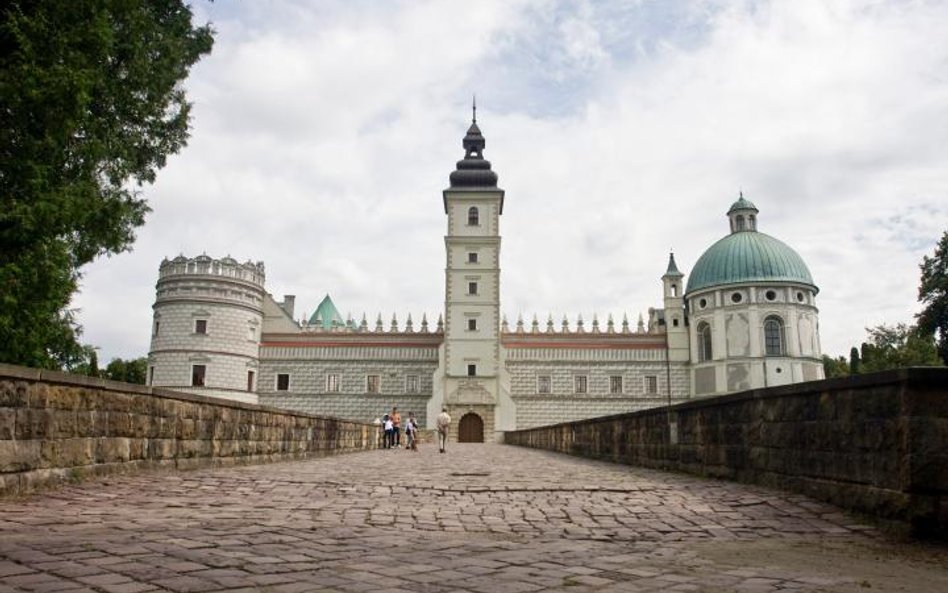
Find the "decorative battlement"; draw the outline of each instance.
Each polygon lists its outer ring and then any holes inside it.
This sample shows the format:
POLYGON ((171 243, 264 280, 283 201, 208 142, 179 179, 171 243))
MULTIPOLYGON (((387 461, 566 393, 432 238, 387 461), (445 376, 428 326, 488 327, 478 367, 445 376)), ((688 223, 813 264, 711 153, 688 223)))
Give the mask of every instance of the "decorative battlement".
POLYGON ((337 333, 401 334, 441 334, 445 331, 443 318, 440 314, 435 327, 432 331, 426 316, 423 312, 420 327, 416 330, 410 312, 404 325, 400 326, 397 315, 393 313, 391 320, 387 327, 383 320, 381 313, 379 313, 373 326, 369 324, 366 314, 362 314, 361 321, 357 322, 350 313, 345 321, 340 318, 323 319, 319 310, 308 319, 305 314, 299 322, 303 332, 310 333, 337 333))
MULTIPOLYGON (((650 320, 647 327, 642 315, 640 314, 634 331, 630 326, 627 314, 623 314, 621 323, 617 324, 611 314, 608 315, 605 324, 601 324, 597 314, 593 315, 591 323, 587 326, 582 314, 578 315, 575 324, 571 327, 568 317, 564 315, 559 325, 555 323, 552 314, 548 315, 545 323, 540 322, 538 316, 534 314, 529 325, 525 324, 522 314, 518 316, 515 324, 512 329, 505 314, 502 319, 500 331, 504 334, 566 334, 570 335, 591 334, 623 334, 627 335, 664 333, 664 327, 650 320)), ((650 308, 650 318, 653 316, 650 308)))
POLYGON ((218 259, 203 254, 193 258, 180 255, 170 260, 165 258, 160 265, 159 272, 159 281, 172 276, 211 276, 223 278, 232 278, 255 284, 262 288, 265 283, 265 270, 263 262, 250 262, 240 263, 229 256, 218 259))

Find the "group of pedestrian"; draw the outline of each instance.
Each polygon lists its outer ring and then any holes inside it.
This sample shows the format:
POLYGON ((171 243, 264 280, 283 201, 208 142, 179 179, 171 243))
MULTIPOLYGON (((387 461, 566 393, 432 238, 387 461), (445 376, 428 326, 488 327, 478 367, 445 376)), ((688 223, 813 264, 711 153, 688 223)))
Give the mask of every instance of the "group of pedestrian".
MULTIPOLYGON (((382 432, 382 447, 388 449, 401 449, 402 417, 397 406, 393 406, 391 412, 383 415, 380 422, 382 432)), ((406 440, 405 450, 417 452, 418 435, 419 427, 413 412, 409 412, 407 421, 405 422, 404 429, 406 440)), ((451 421, 451 418, 445 407, 436 419, 436 427, 438 432, 439 446, 439 452, 444 453, 451 421)))

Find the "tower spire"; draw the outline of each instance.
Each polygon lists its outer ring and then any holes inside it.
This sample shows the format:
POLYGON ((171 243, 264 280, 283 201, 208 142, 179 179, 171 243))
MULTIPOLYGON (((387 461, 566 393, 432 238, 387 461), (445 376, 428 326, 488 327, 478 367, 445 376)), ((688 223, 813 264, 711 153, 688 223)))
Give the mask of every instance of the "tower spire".
POLYGON ((476 94, 475 94, 473 95, 472 96, 472 123, 476 123, 476 94))

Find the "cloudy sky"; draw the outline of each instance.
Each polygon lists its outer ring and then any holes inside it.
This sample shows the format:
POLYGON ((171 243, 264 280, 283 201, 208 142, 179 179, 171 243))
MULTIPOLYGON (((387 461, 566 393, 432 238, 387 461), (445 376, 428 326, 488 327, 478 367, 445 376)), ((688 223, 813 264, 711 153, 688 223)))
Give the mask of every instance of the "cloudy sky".
POLYGON ((81 292, 75 299, 87 342, 101 347, 100 360, 147 355, 154 287, 161 258, 203 253, 265 262, 269 293, 297 295, 297 316, 310 313, 328 292, 342 312, 360 316, 436 317, 443 307, 445 217, 440 196, 458 159, 474 93, 489 158, 507 194, 502 222, 502 309, 509 318, 628 315, 631 320, 661 302, 661 279, 670 249, 686 275, 703 251, 727 232, 726 210, 741 191, 760 208, 759 228, 792 246, 804 257, 819 288, 823 350, 844 355, 870 325, 910 321, 917 310, 918 264, 948 225, 948 3, 939 1, 602 1, 542 0, 365 2, 352 0, 219 2, 194 2, 199 23, 211 21, 217 32, 214 52, 195 67, 186 85, 194 105, 191 142, 144 191, 153 210, 131 251, 87 266, 81 292))

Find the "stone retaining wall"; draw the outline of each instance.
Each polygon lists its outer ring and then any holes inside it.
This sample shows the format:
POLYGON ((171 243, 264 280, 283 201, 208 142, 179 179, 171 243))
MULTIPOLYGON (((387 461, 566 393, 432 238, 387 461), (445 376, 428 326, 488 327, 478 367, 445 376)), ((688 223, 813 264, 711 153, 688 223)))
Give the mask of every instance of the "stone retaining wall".
POLYGON ((26 492, 47 484, 94 475, 138 469, 167 468, 188 468, 210 465, 230 465, 304 458, 373 448, 377 446, 377 428, 372 425, 147 387, 41 370, 0 364, 0 495, 26 492))
POLYGON ((916 534, 948 538, 948 369, 917 368, 756 390, 680 404, 676 406, 505 433, 507 443, 630 464, 755 483, 802 493, 882 519, 908 523, 916 534))

